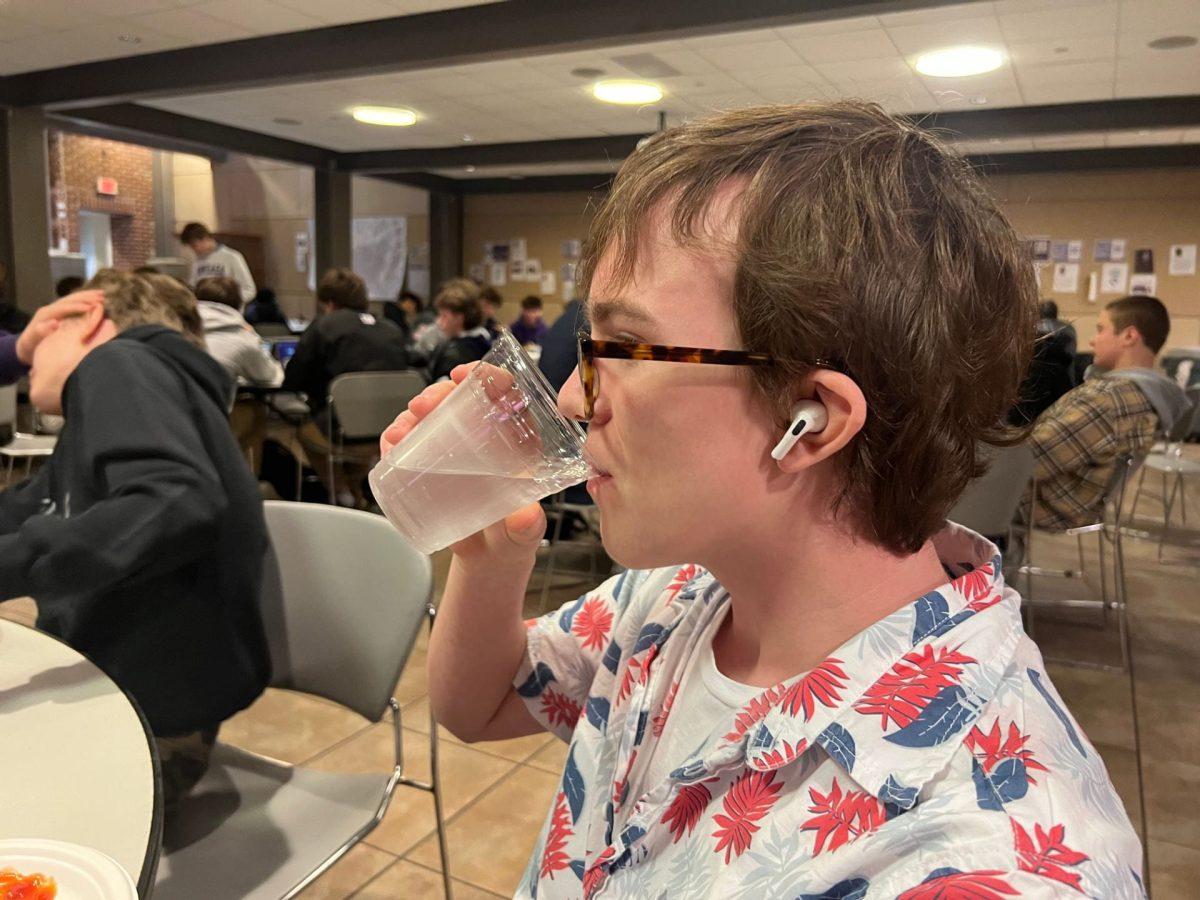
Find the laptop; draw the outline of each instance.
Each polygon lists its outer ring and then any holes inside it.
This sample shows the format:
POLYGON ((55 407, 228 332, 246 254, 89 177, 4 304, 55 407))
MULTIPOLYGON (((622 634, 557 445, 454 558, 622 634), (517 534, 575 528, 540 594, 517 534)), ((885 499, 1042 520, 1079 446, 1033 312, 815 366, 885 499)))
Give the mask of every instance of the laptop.
POLYGON ((295 353, 300 339, 280 339, 271 343, 271 353, 285 368, 295 353))

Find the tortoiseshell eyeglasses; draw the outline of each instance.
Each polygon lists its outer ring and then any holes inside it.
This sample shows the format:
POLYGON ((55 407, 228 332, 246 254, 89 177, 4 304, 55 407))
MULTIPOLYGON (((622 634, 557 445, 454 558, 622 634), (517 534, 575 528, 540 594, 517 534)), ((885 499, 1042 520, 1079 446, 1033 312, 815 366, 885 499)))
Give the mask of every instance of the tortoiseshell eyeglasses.
MULTIPOLYGON (((767 354, 736 350, 713 349, 619 341, 595 340, 584 331, 577 335, 578 369, 583 390, 585 420, 593 418, 595 402, 599 392, 599 373, 595 364, 596 358, 622 359, 717 365, 758 367, 773 365, 783 360, 767 354)), ((820 368, 837 368, 833 363, 819 358, 807 364, 820 368)))

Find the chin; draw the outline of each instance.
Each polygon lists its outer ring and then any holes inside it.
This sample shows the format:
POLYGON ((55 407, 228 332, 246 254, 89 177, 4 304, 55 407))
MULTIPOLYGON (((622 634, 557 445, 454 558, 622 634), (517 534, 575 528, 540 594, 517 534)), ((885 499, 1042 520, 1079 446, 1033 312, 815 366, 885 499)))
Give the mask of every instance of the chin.
POLYGON ((601 537, 605 551, 614 562, 630 570, 644 570, 682 564, 695 561, 680 559, 677 542, 674 552, 668 547, 662 532, 646 532, 640 528, 622 528, 601 514, 601 537))

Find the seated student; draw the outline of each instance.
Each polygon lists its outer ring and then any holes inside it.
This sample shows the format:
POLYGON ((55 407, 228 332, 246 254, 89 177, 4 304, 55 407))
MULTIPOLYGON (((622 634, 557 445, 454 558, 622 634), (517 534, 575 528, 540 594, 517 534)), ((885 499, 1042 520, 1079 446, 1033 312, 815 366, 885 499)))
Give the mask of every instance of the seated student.
POLYGON ((502 297, 494 287, 486 286, 479 290, 479 300, 483 317, 483 324, 487 329, 491 338, 494 339, 499 333, 501 326, 498 318, 503 301, 502 297))
POLYGON ((209 352, 226 370, 232 378, 254 386, 273 387, 280 385, 283 379, 283 367, 263 349, 262 340, 241 314, 241 290, 232 278, 201 278, 194 290, 209 352))
POLYGON ((1067 352, 1067 337, 1064 331, 1045 332, 1039 329, 1030 366, 1021 387, 1019 401, 1009 412, 1007 418, 1010 424, 1019 427, 1031 425, 1044 412, 1073 387, 1074 352, 1067 352))
POLYGON ((464 278, 456 278, 443 283, 433 305, 438 309, 437 328, 446 337, 435 349, 430 358, 428 373, 430 381, 438 381, 449 377, 451 371, 460 364, 481 359, 491 347, 491 337, 483 322, 482 310, 479 303, 479 288, 472 280, 464 278))
POLYGON ((196 297, 192 290, 178 278, 160 273, 142 273, 142 277, 152 286, 157 297, 171 309, 180 320, 183 336, 199 349, 208 352, 204 324, 200 314, 196 297))
POLYGON ((1118 456, 1145 454, 1153 444, 1157 431, 1167 431, 1188 408, 1187 397, 1179 386, 1153 368, 1156 355, 1164 345, 1170 330, 1169 312, 1156 297, 1133 295, 1109 303, 1101 313, 1091 344, 1097 368, 1106 371, 1065 394, 1037 419, 1030 441, 1034 451, 1038 501, 1034 522, 1038 527, 1059 531, 1095 522, 1102 513, 1103 495, 1112 477, 1118 456))
POLYGON ((55 294, 56 298, 62 298, 67 296, 80 290, 84 283, 84 279, 73 275, 68 275, 58 280, 55 285, 55 294))
POLYGON ((284 390, 305 392, 313 418, 300 429, 299 439, 311 464, 332 496, 342 505, 366 507, 362 484, 376 450, 372 442, 346 444, 342 452, 357 458, 334 466, 333 483, 329 483, 329 452, 328 431, 330 424, 327 396, 331 382, 339 375, 351 372, 405 370, 409 365, 402 332, 390 322, 377 320, 369 311, 365 282, 349 268, 333 268, 322 275, 317 292, 318 306, 322 314, 304 332, 286 369, 283 385, 284 390))
POLYGON ((110 272, 94 284, 104 290, 104 302, 66 321, 36 345, 30 377, 30 398, 38 409, 67 419, 52 457, 32 479, 0 493, 0 595, 33 595, 38 605, 37 626, 84 653, 138 702, 159 744, 165 801, 168 812, 203 774, 220 723, 258 698, 269 680, 270 661, 258 604, 266 535, 259 489, 239 457, 226 421, 227 377, 218 364, 179 336, 179 320, 140 275, 110 272))
POLYGON ((1077 348, 1077 334, 1074 325, 1059 318, 1059 310, 1056 302, 1052 300, 1043 300, 1039 308, 1040 316, 1037 328, 1039 335, 1061 335, 1059 347, 1070 357, 1073 364, 1077 348))
MULTIPOLYGON (((1032 347, 1037 297, 1026 250, 968 164, 936 138, 875 105, 848 102, 740 109, 659 132, 627 158, 595 216, 579 273, 595 339, 582 345, 582 370, 558 396, 563 414, 590 423, 586 447, 600 475, 590 480, 607 552, 628 570, 548 616, 523 623, 521 608, 546 521, 537 504, 457 543, 428 654, 430 698, 439 722, 465 741, 495 740, 548 731, 570 743, 562 778, 517 897, 637 896, 886 898, 1141 897, 1139 840, 1097 754, 1061 703, 1034 643, 1022 632, 1019 595, 1004 583, 995 546, 944 518, 977 469, 977 442, 1000 440, 1032 347)), ((385 447, 402 439, 453 387, 433 384, 384 434, 385 447)))
POLYGON ((543 304, 539 297, 531 295, 524 298, 521 302, 522 310, 520 317, 510 326, 510 330, 515 338, 523 345, 532 344, 540 344, 548 330, 548 326, 543 319, 543 304))
POLYGON ((252 325, 261 324, 272 324, 287 325, 287 319, 278 304, 276 293, 270 288, 260 288, 255 295, 253 300, 248 303, 243 311, 245 320, 252 325))

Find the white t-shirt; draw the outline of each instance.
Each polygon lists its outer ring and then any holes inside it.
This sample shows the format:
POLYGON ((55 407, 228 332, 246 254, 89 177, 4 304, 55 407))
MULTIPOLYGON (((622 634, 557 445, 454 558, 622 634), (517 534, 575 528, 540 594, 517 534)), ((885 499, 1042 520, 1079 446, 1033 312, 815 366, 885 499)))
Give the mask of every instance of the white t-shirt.
POLYGON ((687 715, 669 715, 662 727, 662 735, 650 761, 643 786, 658 784, 666 779, 669 773, 688 760, 698 749, 711 743, 712 732, 719 728, 727 730, 730 720, 765 689, 736 682, 721 673, 716 664, 712 642, 725 616, 716 616, 701 636, 695 656, 685 672, 672 703, 672 708, 687 711, 687 715))
POLYGON ((222 244, 218 244, 212 252, 203 257, 197 257, 193 263, 191 283, 193 287, 201 280, 208 277, 230 277, 238 283, 244 304, 250 302, 256 294, 256 287, 246 261, 242 254, 222 244))

